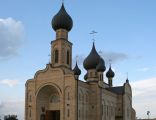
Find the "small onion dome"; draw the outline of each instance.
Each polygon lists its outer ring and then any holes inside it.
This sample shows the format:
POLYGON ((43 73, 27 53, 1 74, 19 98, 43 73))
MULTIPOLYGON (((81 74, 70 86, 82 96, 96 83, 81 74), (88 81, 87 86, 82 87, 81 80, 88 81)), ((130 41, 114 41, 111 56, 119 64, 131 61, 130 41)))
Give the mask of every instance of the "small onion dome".
POLYGON ((72 17, 71 19, 70 14, 69 16, 64 7, 64 4, 62 4, 62 6, 58 13, 53 17, 52 22, 52 26, 55 31, 62 28, 63 29, 67 29, 65 30, 70 31, 72 28, 73 24, 72 17))
POLYGON ((126 82, 127 83, 129 83, 129 79, 127 77, 126 82))
POLYGON ((88 76, 87 72, 84 77, 85 80, 87 80, 88 76))
POLYGON ((115 75, 116 74, 112 71, 111 66, 110 67, 107 73, 106 74, 107 78, 113 78, 115 75))
POLYGON ((99 63, 96 67, 97 72, 104 72, 106 69, 104 60, 101 58, 99 63))
POLYGON ((83 65, 86 70, 91 69, 96 69, 97 64, 98 65, 101 58, 97 52, 95 48, 94 42, 93 45, 92 49, 90 53, 85 60, 84 59, 83 65))
POLYGON ((77 64, 77 63, 76 61, 76 65, 74 69, 73 68, 74 74, 75 75, 80 75, 81 74, 81 70, 79 68, 77 64))

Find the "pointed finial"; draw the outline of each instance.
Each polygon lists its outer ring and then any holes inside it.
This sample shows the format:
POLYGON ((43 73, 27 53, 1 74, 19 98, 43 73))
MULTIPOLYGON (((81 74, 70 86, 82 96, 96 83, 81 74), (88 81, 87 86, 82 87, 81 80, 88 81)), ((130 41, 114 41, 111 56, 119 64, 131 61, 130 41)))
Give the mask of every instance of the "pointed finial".
POLYGON ((127 76, 126 83, 129 83, 128 77, 128 73, 127 71, 127 76))
POLYGON ((49 53, 48 58, 49 56, 49 65, 51 62, 51 55, 49 53))
POLYGON ((109 59, 109 64, 111 68, 112 61, 113 60, 109 59))
POLYGON ((76 62, 78 59, 78 54, 76 57, 76 62))
POLYGON ((64 0, 62 0, 62 4, 64 4, 64 0))
POLYGON ((77 66, 78 58, 78 54, 76 57, 76 64, 77 66))
POLYGON ((93 30, 94 31, 91 31, 90 35, 91 34, 93 38, 92 39, 94 43, 95 41, 95 34, 99 33, 97 32, 93 30))

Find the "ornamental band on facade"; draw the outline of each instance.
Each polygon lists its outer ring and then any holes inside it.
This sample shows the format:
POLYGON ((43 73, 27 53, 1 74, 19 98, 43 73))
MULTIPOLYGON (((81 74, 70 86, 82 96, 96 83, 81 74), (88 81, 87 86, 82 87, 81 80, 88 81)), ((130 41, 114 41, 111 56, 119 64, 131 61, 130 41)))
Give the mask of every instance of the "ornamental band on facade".
POLYGON ((61 8, 57 14, 53 17, 52 22, 52 26, 56 34, 56 39, 51 42, 51 63, 47 64, 45 69, 37 71, 33 79, 29 79, 26 83, 25 112, 25 120, 135 120, 135 111, 132 107, 132 92, 130 84, 128 78, 122 86, 113 86, 113 79, 115 75, 110 65, 109 69, 106 73, 106 77, 108 78, 108 83, 106 83, 106 79, 103 75, 106 69, 104 60, 97 52, 94 43, 93 44, 91 51, 84 61, 83 65, 87 72, 84 77, 84 81, 78 79, 81 72, 76 62, 75 68, 72 70, 72 43, 68 39, 68 33, 72 29, 73 23, 72 19, 66 11, 63 3, 61 8))

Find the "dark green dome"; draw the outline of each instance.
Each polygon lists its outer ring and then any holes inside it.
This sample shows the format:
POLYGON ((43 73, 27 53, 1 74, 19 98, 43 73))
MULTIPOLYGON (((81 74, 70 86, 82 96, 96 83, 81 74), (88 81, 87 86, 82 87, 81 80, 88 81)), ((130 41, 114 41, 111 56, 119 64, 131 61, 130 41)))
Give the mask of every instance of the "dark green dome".
POLYGON ((106 69, 104 60, 101 58, 99 63, 96 67, 97 72, 104 72, 106 69))
POLYGON ((84 59, 83 65, 86 70, 92 69, 96 69, 96 67, 99 63, 101 58, 97 52, 95 48, 94 42, 93 45, 92 49, 90 53, 85 60, 84 59))
POLYGON ((74 69, 73 68, 74 74, 75 75, 80 75, 81 74, 81 70, 79 68, 77 64, 77 63, 76 61, 76 65, 74 69))
POLYGON ((106 77, 108 78, 112 78, 116 75, 115 74, 111 68, 111 64, 110 67, 107 73, 106 72, 106 77))
POLYGON ((72 29, 73 23, 72 19, 68 13, 66 11, 64 7, 64 4, 62 4, 62 6, 58 13, 53 17, 52 22, 52 27, 55 31, 59 29, 67 29, 65 30, 70 31, 72 29))

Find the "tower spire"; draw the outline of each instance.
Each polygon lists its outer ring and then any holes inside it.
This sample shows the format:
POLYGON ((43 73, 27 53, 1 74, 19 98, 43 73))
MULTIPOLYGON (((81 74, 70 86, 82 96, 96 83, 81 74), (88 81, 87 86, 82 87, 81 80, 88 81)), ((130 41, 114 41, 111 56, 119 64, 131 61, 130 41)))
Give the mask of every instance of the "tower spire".
POLYGON ((112 61, 113 60, 109 59, 109 65, 111 68, 112 61))
POLYGON ((72 29, 73 23, 71 16, 68 14, 65 8, 63 2, 64 4, 64 0, 60 0, 62 1, 62 5, 58 13, 53 17, 52 22, 52 27, 56 33, 56 40, 52 41, 51 44, 52 45, 51 48, 51 59, 52 63, 51 61, 53 67, 59 67, 63 66, 68 68, 71 69, 72 65, 72 44, 69 40, 68 42, 68 32, 72 29))
POLYGON ((129 83, 128 75, 128 71, 127 73, 127 76, 126 83, 129 83))
POLYGON ((64 4, 64 0, 62 0, 62 4, 64 4))

